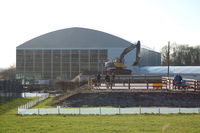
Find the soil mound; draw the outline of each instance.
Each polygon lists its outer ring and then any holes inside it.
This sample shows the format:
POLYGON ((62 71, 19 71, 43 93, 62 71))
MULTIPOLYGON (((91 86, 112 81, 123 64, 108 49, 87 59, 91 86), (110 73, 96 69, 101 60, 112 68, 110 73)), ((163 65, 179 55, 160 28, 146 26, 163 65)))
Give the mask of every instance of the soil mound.
POLYGON ((73 95, 64 100, 60 103, 59 104, 60 106, 71 107, 85 107, 83 106, 91 107, 108 106, 119 107, 140 107, 138 106, 145 107, 199 107, 200 105, 200 93, 187 93, 157 92, 107 92, 102 92, 98 93, 81 93, 73 95))

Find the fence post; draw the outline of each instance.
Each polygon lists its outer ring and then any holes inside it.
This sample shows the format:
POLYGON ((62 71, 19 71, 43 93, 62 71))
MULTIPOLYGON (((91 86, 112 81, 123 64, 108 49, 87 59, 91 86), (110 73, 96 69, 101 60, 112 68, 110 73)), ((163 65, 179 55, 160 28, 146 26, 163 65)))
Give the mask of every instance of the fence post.
POLYGON ((130 89, 130 77, 128 80, 128 89, 130 89))
POLYGON ((120 105, 119 108, 119 115, 121 111, 120 110, 120 105))
POLYGON ((101 116, 101 107, 99 107, 100 114, 101 116))
POLYGON ((79 106, 79 116, 81 113, 81 108, 79 106))
POLYGON ((141 106, 139 106, 139 111, 141 115, 141 106))
POLYGON ((181 108, 179 106, 179 113, 181 113, 181 108))
POLYGON ((158 109, 158 113, 160 114, 160 106, 158 109))
POLYGON ((147 80, 147 91, 149 88, 149 84, 147 80))
POLYGON ((38 110, 38 116, 40 112, 39 111, 39 107, 38 110))
POLYGON ((200 108, 198 108, 198 113, 200 113, 200 108))
POLYGON ((60 106, 57 106, 58 112, 59 115, 60 113, 60 106))

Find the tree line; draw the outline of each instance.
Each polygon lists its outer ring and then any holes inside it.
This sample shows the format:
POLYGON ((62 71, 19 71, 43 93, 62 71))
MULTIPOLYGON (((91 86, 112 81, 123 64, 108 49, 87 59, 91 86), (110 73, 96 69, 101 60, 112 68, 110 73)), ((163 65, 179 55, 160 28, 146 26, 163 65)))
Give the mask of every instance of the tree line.
MULTIPOLYGON (((175 43, 174 43, 170 45, 169 60, 169 65, 174 66, 199 66, 200 64, 200 46, 190 46, 186 44, 186 45, 183 44, 179 45, 175 43)), ((168 65, 168 45, 165 45, 161 50, 161 64, 165 66, 168 65)))
POLYGON ((5 69, 0 72, 0 79, 7 79, 5 80, 15 79, 16 67, 14 66, 10 66, 9 68, 5 69))

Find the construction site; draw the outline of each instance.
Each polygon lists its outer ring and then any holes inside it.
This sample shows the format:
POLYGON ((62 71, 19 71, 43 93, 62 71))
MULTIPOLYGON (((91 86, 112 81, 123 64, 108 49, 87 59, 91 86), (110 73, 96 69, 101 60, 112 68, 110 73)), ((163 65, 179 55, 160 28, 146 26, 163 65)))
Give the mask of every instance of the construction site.
POLYGON ((199 79, 200 75, 200 67, 191 67, 187 71, 185 66, 180 67, 172 66, 161 66, 161 54, 143 45, 138 41, 132 43, 113 35, 103 32, 95 30, 75 27, 48 33, 30 40, 18 46, 16 49, 17 56, 16 57, 16 79, 20 80, 25 92, 38 92, 59 93, 60 95, 53 101, 52 105, 58 105, 62 103, 65 106, 133 106, 174 106, 193 107, 198 106, 199 98, 200 83, 199 79), (181 74, 182 77, 180 82, 175 82, 174 78, 176 74, 181 74), (75 101, 67 102, 75 97, 75 101), (76 103, 78 101, 81 103, 76 103))

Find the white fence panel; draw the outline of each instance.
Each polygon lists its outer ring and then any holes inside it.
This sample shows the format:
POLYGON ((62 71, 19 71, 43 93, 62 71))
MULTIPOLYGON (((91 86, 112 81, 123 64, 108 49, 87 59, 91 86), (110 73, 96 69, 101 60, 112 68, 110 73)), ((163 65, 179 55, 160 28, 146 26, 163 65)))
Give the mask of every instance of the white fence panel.
POLYGON ((106 114, 109 115, 115 114, 119 114, 119 108, 100 108, 101 114, 106 115, 106 114))
POLYGON ((39 114, 38 111, 38 109, 18 109, 18 114, 27 115, 39 114))
POLYGON ((100 114, 100 108, 80 108, 80 114, 100 114))
POLYGON ((38 113, 42 115, 49 114, 59 114, 58 109, 59 108, 50 108, 46 109, 44 108, 40 108, 39 111, 41 113, 38 113))
POLYGON ((199 113, 199 108, 181 108, 180 112, 183 113, 199 113))
POLYGON ((60 114, 80 114, 80 112, 79 108, 69 108, 71 109, 60 108, 60 114))
POLYGON ((169 114, 176 113, 180 113, 180 108, 160 108, 160 112, 163 114, 169 114))
POLYGON ((155 114, 159 113, 159 108, 140 108, 140 113, 146 113, 150 114, 153 113, 157 113, 155 114))
POLYGON ((102 115, 106 115, 123 114, 142 114, 146 113, 151 114, 151 113, 158 114, 164 114, 181 113, 200 113, 200 108, 100 108, 102 107, 96 108, 69 108, 69 109, 57 107, 58 108, 41 108, 33 109, 19 108, 18 110, 18 114, 26 115, 37 114, 43 115, 48 114, 89 114, 102 115))
POLYGON ((121 108, 120 113, 121 114, 139 114, 140 112, 140 108, 121 108))
POLYGON ((153 114, 163 114, 182 113, 200 113, 200 108, 157 108, 159 107, 151 108, 111 108, 100 107, 92 108, 60 108, 60 106, 57 106, 57 108, 44 108, 28 109, 35 105, 39 102, 47 98, 48 98, 49 95, 44 95, 46 96, 42 96, 37 99, 19 107, 17 112, 18 114, 27 115, 38 114, 42 115, 49 114, 84 114, 105 115, 124 114, 146 114, 144 113, 153 114))

